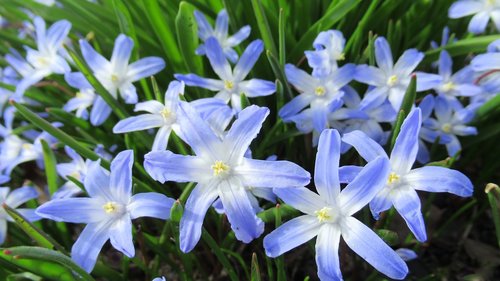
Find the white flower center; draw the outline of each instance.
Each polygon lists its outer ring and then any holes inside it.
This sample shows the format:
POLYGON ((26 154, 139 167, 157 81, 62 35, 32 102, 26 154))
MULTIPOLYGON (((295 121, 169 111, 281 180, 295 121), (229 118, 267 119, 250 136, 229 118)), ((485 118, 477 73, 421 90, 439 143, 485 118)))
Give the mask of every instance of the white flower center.
POLYGON ((392 185, 394 183, 399 181, 400 177, 399 175, 394 172, 391 172, 389 175, 387 182, 388 185, 392 185))
POLYGON ((396 75, 393 75, 389 77, 387 82, 388 86, 392 87, 393 86, 398 82, 398 79, 396 75))
POLYGON ((172 113, 169 109, 165 108, 163 108, 160 112, 161 116, 163 117, 165 121, 171 118, 172 114, 172 113))
POLYGON ((112 73, 111 78, 112 83, 117 84, 118 84, 119 80, 119 76, 117 74, 113 74, 112 73))
POLYGON ((224 176, 228 174, 231 168, 225 163, 222 161, 218 160, 217 159, 211 167, 211 168, 213 171, 213 175, 219 177, 224 176))
POLYGON ((445 92, 447 92, 454 89, 455 88, 455 84, 454 83, 450 81, 450 82, 445 83, 442 87, 442 90, 445 92))
POLYGON ((231 81, 226 80, 225 79, 224 84, 225 89, 229 91, 233 89, 234 87, 234 83, 231 81))
POLYGON ((116 202, 112 201, 107 201, 103 206, 104 211, 108 214, 119 214, 123 212, 123 206, 120 204, 116 202))

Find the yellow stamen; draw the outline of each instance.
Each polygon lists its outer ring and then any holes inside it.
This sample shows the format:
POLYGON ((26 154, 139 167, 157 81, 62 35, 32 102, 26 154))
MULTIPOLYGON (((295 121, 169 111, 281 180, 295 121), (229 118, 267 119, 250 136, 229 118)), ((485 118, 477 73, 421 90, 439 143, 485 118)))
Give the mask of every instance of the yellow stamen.
POLYGON ((320 222, 322 222, 330 220, 332 217, 330 214, 331 208, 327 207, 323 207, 323 208, 319 210, 314 212, 314 213, 317 217, 320 222))
POLYGON ((452 129, 452 128, 451 124, 447 123, 446 123, 442 125, 442 131, 446 133, 450 133, 452 129))
POLYGON ((345 60, 345 54, 343 53, 341 53, 337 58, 338 62, 339 61, 345 60))
POLYGON ((78 98, 82 98, 84 96, 83 93, 82 94, 79 90, 78 92, 76 92, 75 96, 78 98))
POLYGON ((442 89, 446 92, 454 89, 455 88, 455 84, 454 83, 450 81, 443 85, 442 89))
POLYGON ((116 74, 112 74, 111 77, 111 81, 114 83, 118 82, 119 78, 116 74))
POLYGON ((326 92, 325 88, 321 86, 319 86, 315 88, 315 92, 316 96, 324 96, 326 92))
POLYGON ((106 213, 115 213, 118 209, 119 207, 117 203, 113 202, 110 201, 103 205, 103 209, 104 209, 106 213))
POLYGON ((214 176, 218 176, 222 174, 227 173, 230 169, 230 167, 223 162, 218 160, 219 161, 215 161, 214 165, 211 166, 212 170, 213 170, 213 174, 214 176))
POLYGON ((29 143, 25 143, 22 145, 23 149, 29 150, 33 148, 33 145, 29 143))
POLYGON ((226 90, 232 90, 234 86, 233 82, 231 81, 225 80, 224 82, 224 86, 226 90))
POLYGON ((390 184, 392 184, 400 179, 400 176, 395 173, 396 172, 391 172, 389 175, 387 183, 390 184))
POLYGON ((387 83, 389 86, 393 86, 397 83, 398 79, 396 75, 391 75, 393 76, 390 76, 387 82, 387 83))
POLYGON ((166 108, 163 108, 160 113, 165 120, 169 119, 170 118, 172 114, 171 111, 166 108))

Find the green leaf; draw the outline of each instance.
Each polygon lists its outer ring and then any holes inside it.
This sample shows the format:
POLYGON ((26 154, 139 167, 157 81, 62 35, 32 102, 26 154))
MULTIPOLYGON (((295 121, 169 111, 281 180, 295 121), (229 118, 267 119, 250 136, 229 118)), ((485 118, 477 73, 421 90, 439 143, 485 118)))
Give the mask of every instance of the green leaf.
POLYGON ((38 247, 19 246, 5 249, 0 254, 0 259, 8 262, 27 271, 29 271, 46 278, 54 280, 76 280, 93 281, 94 279, 87 272, 77 265, 67 256, 55 251, 44 248, 38 247))
POLYGON ((375 231, 380 238, 389 245, 392 246, 397 245, 399 242, 399 238, 397 233, 393 231, 386 229, 377 229, 375 231))
POLYGON ((227 258, 222 251, 221 248, 214 239, 204 227, 203 226, 202 233, 202 238, 203 240, 209 247, 213 252, 219 261, 224 267, 227 271, 229 275, 229 278, 233 281, 238 281, 239 279, 233 266, 232 266, 227 258))
POLYGON ((487 195, 490 206, 492 210, 492 214, 493 220, 495 227, 497 242, 500 249, 500 187, 494 183, 490 183, 486 185, 485 192, 487 195))
POLYGON ((452 57, 461 55, 465 55, 473 53, 485 52, 488 45, 495 40, 500 39, 500 35, 485 35, 487 36, 482 36, 463 39, 449 44, 443 47, 427 51, 425 54, 424 62, 428 62, 437 60, 442 49, 447 50, 452 57))
POLYGON ((261 281, 261 275, 258 261, 257 256, 258 255, 254 252, 252 255, 251 272, 251 281, 261 281))
POLYGON ((263 40, 266 48, 275 56, 279 55, 278 54, 269 23, 266 16, 260 0, 253 0, 251 1, 254 13, 260 33, 263 40))
POLYGON ((49 146, 46 141, 42 139, 41 142, 42 145, 44 162, 46 178, 47 178, 47 183, 49 191, 49 194, 52 195, 57 191, 58 187, 58 177, 56 167, 57 162, 56 161, 54 154, 52 150, 49 146))
POLYGON ((63 253, 67 253, 67 251, 56 241, 44 232, 38 228, 32 223, 27 220, 20 214, 14 209, 3 203, 3 208, 21 229, 29 236, 40 246, 49 249, 57 250, 63 253))
POLYGON ((276 58, 272 53, 271 51, 266 51, 267 58, 276 77, 280 82, 283 87, 283 91, 285 95, 287 100, 292 100, 293 96, 291 89, 287 81, 286 76, 284 70, 284 66, 280 65, 279 61, 276 58))
POLYGON ((401 105, 401 107, 398 113, 397 118, 392 131, 390 141, 391 139, 390 146, 391 151, 395 143, 397 137, 399 133, 403 122, 410 112, 414 104, 416 96, 416 75, 412 75, 410 83, 407 89, 401 105))
POLYGON ((194 7, 190 4, 186 2, 182 1, 179 6, 179 10, 175 20, 175 25, 177 33, 177 37, 182 55, 187 68, 189 72, 197 74, 203 76, 203 65, 202 61, 201 56, 193 55, 198 45, 197 26, 194 16, 194 7))
POLYGON ((326 12, 317 22, 313 24, 301 38, 295 46, 291 52, 289 56, 289 60, 293 62, 299 61, 299 60, 303 55, 304 50, 308 49, 312 47, 312 43, 320 31, 327 30, 331 28, 335 24, 345 17, 347 13, 357 7, 361 0, 343 0, 335 2, 330 6, 326 12))
POLYGON ((476 111, 476 115, 475 119, 479 121, 479 120, 483 120, 495 112, 499 112, 500 106, 500 94, 497 94, 497 95, 485 103, 476 111))
MULTIPOLYGON (((256 215, 266 223, 268 223, 273 222, 276 218, 277 207, 273 207, 273 208, 268 209, 261 212, 256 215)), ((280 204, 280 217, 291 217, 295 216, 300 213, 298 211, 292 207, 286 204, 280 204)))
MULTIPOLYGON (((285 281, 286 279, 286 273, 285 268, 284 259, 283 255, 282 255, 275 258, 275 262, 277 269, 277 280, 280 281, 285 281)), ((282 222, 281 219, 281 206, 280 204, 276 204, 275 211, 275 228, 281 227, 280 226, 282 222)))

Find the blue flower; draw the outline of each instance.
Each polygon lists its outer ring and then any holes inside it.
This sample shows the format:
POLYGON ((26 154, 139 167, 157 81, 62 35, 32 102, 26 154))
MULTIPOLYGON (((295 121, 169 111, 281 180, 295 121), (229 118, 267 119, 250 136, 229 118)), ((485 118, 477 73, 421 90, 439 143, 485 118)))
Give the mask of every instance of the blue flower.
POLYGON ((338 67, 337 62, 345 59, 343 51, 345 44, 345 39, 341 31, 335 30, 327 30, 319 33, 313 43, 314 51, 304 51, 309 65, 313 70, 312 74, 316 77, 323 77, 328 75, 338 67))
POLYGON ((26 47, 27 53, 26 62, 13 59, 6 57, 11 66, 23 76, 16 88, 15 99, 21 99, 26 89, 53 73, 61 74, 70 71, 70 67, 64 58, 60 54, 62 48, 62 44, 69 32, 71 28, 70 22, 66 20, 62 20, 55 23, 47 30, 44 20, 40 17, 35 17, 34 22, 36 37, 37 50, 26 47))
POLYGON ((68 163, 60 163, 56 165, 56 169, 58 174, 67 181, 54 193, 53 192, 52 199, 57 199, 71 197, 79 194, 83 191, 75 183, 68 179, 68 175, 81 182, 84 182, 85 177, 87 173, 87 168, 91 161, 89 160, 85 161, 81 156, 68 146, 64 147, 66 154, 73 160, 68 163))
POLYGON ((149 113, 127 118, 118 122, 113 129, 113 133, 125 133, 155 128, 160 128, 156 134, 152 148, 153 151, 158 150, 165 150, 167 147, 170 134, 173 129, 178 136, 180 134, 177 117, 178 119, 177 111, 179 100, 179 96, 184 94, 184 82, 172 81, 169 85, 164 97, 165 103, 163 104, 154 100, 138 103, 135 107, 135 111, 145 111, 149 113))
MULTIPOLYGON (((224 54, 233 64, 238 60, 238 55, 233 48, 239 44, 249 36, 251 29, 249 25, 242 27, 237 33, 232 36, 228 36, 228 16, 226 10, 222 9, 218 14, 215 24, 215 31, 202 13, 195 11, 194 14, 198 27, 198 37, 205 43, 210 38, 215 38, 221 47, 224 54)), ((205 55, 207 52, 207 48, 206 44, 200 44, 195 52, 198 55, 205 55)))
MULTIPOLYGON (((380 212, 387 210, 393 205, 406 222, 409 228, 418 240, 422 242, 427 239, 424 221, 422 216, 420 200, 416 190, 435 192, 447 192, 462 196, 472 196, 473 187, 469 179, 460 172, 447 168, 435 166, 426 166, 412 170, 418 150, 418 139, 421 123, 421 109, 415 108, 404 121, 390 156, 390 172, 385 181, 385 186, 373 199, 370 203, 370 208, 374 217, 378 218, 380 212)), ((382 156, 388 160, 389 158, 383 148, 360 131, 355 131, 344 135, 342 140, 353 146, 367 162, 382 156)), ((349 166, 340 172, 345 175, 355 175, 359 167, 349 166)), ((353 179, 344 178, 347 183, 353 179)))
POLYGON ((493 21, 496 27, 500 32, 500 3, 495 0, 461 0, 452 4, 448 12, 448 16, 454 19, 463 17, 471 15, 474 15, 471 20, 468 26, 469 32, 477 34, 484 32, 487 26, 490 16, 493 21))
POLYGON ((378 270, 393 279, 402 279, 406 276, 408 269, 404 261, 369 228, 352 216, 366 205, 383 186, 389 173, 389 161, 384 157, 380 157, 368 163, 351 183, 341 191, 339 178, 340 136, 336 130, 329 129, 323 131, 320 137, 316 159, 314 179, 319 195, 304 187, 291 189, 275 189, 275 193, 287 203, 305 214, 285 223, 264 238, 264 246, 267 256, 276 257, 304 243, 317 236, 316 245, 316 261, 318 268, 318 275, 321 280, 342 280, 339 258, 339 245, 341 236, 350 248, 378 270))
POLYGON ((261 235, 264 230, 264 223, 256 216, 248 197, 245 186, 274 188, 302 186, 308 183, 310 177, 309 173, 296 164, 286 161, 270 161, 250 159, 244 156, 250 144, 260 130, 263 122, 269 113, 268 109, 255 106, 250 106, 241 111, 228 132, 221 138, 212 132, 209 126, 198 114, 190 104, 181 101, 178 112, 185 116, 179 119, 182 135, 197 156, 188 156, 176 154, 169 151, 154 151, 145 155, 144 168, 156 180, 161 181, 194 182, 198 183, 189 196, 180 223, 180 247, 183 252, 190 252, 200 239, 203 220, 208 209, 216 199, 220 198, 228 219, 237 239, 246 243, 261 235))
POLYGON ((285 71, 288 81, 301 93, 282 107, 279 112, 280 117, 286 121, 290 121, 292 117, 298 114, 305 107, 310 106, 313 125, 316 131, 320 132, 327 127, 328 114, 336 108, 344 95, 342 88, 352 80, 356 70, 355 64, 347 64, 338 69, 332 70, 328 76, 318 78, 310 75, 304 71, 299 69, 293 65, 287 64, 285 67, 285 71))
POLYGON ((417 74, 417 79, 419 88, 427 89, 432 88, 441 96, 446 98, 451 101, 455 100, 459 97, 463 96, 468 97, 480 94, 482 91, 481 87, 474 85, 473 82, 474 73, 470 67, 464 67, 463 69, 452 75, 452 69, 453 63, 451 57, 446 50, 441 50, 438 66, 439 68, 439 75, 419 72, 417 74))
POLYGON ((276 90, 276 85, 272 82, 259 79, 251 79, 246 81, 242 80, 247 76, 258 59, 263 50, 264 46, 262 40, 256 40, 249 44, 233 69, 223 54, 223 50, 218 42, 215 38, 212 37, 207 39, 205 44, 207 56, 214 71, 218 75, 221 80, 203 78, 195 74, 174 74, 175 78, 184 82, 189 86, 195 86, 205 88, 214 91, 218 91, 215 97, 224 100, 226 103, 230 101, 232 106, 237 112, 241 111, 241 94, 245 95, 249 97, 267 96, 273 94, 276 90))
MULTIPOLYGON (((23 216, 29 221, 35 221, 41 218, 35 214, 35 209, 17 208, 21 205, 30 200, 38 197, 38 193, 35 188, 28 186, 24 186, 13 190, 14 191, 10 192, 10 188, 6 187, 0 187, 0 205, 5 204, 14 209, 23 216)), ((7 233, 7 221, 13 222, 13 219, 8 215, 4 209, 0 207, 0 245, 4 243, 7 233)))
POLYGON ((388 98, 395 111, 399 111, 405 92, 409 84, 411 78, 411 74, 424 57, 424 54, 414 49, 410 49, 405 51, 394 65, 393 58, 390 47, 387 41, 384 37, 380 37, 375 40, 375 57, 378 67, 363 65, 358 66, 354 80, 376 87, 367 93, 362 105, 369 103, 375 100, 380 105, 388 98))
POLYGON ((457 136, 461 136, 476 135, 478 130, 474 127, 466 125, 475 117, 475 112, 479 104, 472 104, 465 108, 458 102, 450 102, 444 98, 438 96, 435 99, 435 107, 434 113, 437 118, 428 118, 424 124, 423 131, 424 129, 426 133, 422 135, 423 139, 429 142, 435 142, 438 137, 441 139, 440 143, 445 144, 450 157, 454 157, 461 149, 461 145, 457 136))
POLYGON ((63 107, 64 110, 70 112, 76 110, 75 116, 87 120, 89 115, 87 109, 95 103, 97 96, 94 89, 86 79, 82 73, 78 72, 74 72, 70 73, 69 72, 65 74, 65 79, 68 84, 73 87, 78 89, 78 92, 76 92, 75 97, 71 98, 63 107))
MULTIPOLYGON (((149 57, 143 58, 129 65, 129 60, 132 52, 133 44, 133 40, 121 33, 116 39, 112 55, 110 61, 106 60, 103 56, 96 52, 88 42, 84 40, 80 40, 80 45, 83 56, 85 60, 95 76, 111 95, 116 98, 119 93, 126 103, 133 104, 138 103, 138 98, 135 87, 132 83, 141 79, 155 74, 162 70, 165 66, 164 59, 157 57, 149 57)), ((100 96, 96 100, 90 115, 90 120, 92 124, 96 126, 102 124, 108 117, 112 110, 100 96)))
MULTIPOLYGON (((436 133, 424 127, 429 122, 428 120, 431 116, 434 109, 434 96, 430 94, 425 96, 419 104, 418 107, 421 111, 422 124, 425 124, 420 128, 419 139, 419 146, 417 155, 416 160, 420 163, 424 164, 430 162, 430 153, 424 141, 424 140, 435 139, 436 133)), ((441 144, 446 143, 442 141, 449 141, 449 139, 444 138, 439 140, 441 144)))
POLYGON ((88 272, 92 271, 99 253, 105 242, 109 239, 113 247, 129 257, 134 257, 135 253, 132 235, 132 225, 131 220, 140 217, 152 217, 162 219, 169 219, 170 209, 174 200, 158 193, 140 193, 132 196, 132 178, 133 150, 120 152, 111 163, 111 172, 109 173, 100 166, 100 160, 92 162, 88 168, 88 172, 83 184, 90 197, 56 199, 48 202, 39 207, 36 212, 42 217, 57 221, 87 224, 72 248, 71 253, 72 259, 79 265, 88 272))

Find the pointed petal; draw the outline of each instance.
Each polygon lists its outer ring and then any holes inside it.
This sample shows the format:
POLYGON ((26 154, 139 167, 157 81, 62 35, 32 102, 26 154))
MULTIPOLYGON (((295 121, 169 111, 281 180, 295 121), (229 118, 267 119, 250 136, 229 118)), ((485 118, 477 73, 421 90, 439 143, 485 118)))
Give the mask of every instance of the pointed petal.
POLYGON ((231 36, 227 38, 226 43, 227 46, 233 47, 239 44, 249 36, 251 31, 251 27, 249 25, 245 25, 247 26, 244 26, 237 32, 231 36))
POLYGON ((382 147, 376 142, 374 141, 363 132, 358 130, 352 132, 344 134, 342 138, 342 141, 353 146, 360 155, 362 157, 367 161, 371 161, 380 156, 386 156, 386 154, 382 147))
POLYGON ((38 193, 36 189, 32 187, 28 186, 24 186, 13 190, 7 197, 5 201, 5 203, 11 207, 12 208, 16 208, 22 204, 32 199, 34 199, 38 197, 38 193))
POLYGON ((482 10, 483 8, 483 4, 479 1, 467 0, 465 1, 457 1, 451 5, 449 9, 448 14, 449 17, 454 19, 463 17, 474 14, 482 10))
POLYGON ((197 244, 201 236, 203 220, 208 209, 218 196, 216 181, 206 183, 197 185, 190 194, 186 203, 183 215, 180 222, 180 249, 185 253, 190 252, 197 244))
POLYGON ((21 215, 28 221, 33 222, 42 219, 38 214, 37 214, 35 209, 21 208, 19 208, 15 210, 21 215))
POLYGON ((273 94, 276 90, 276 86, 273 82, 260 79, 249 79, 251 80, 244 81, 239 83, 239 89, 242 93, 248 97, 252 97, 267 96, 273 94))
POLYGON ((130 213, 131 219, 135 219, 141 217, 151 217, 161 219, 166 219, 170 218, 170 210, 175 201, 171 198, 159 193, 150 192, 148 193, 140 193, 136 194, 131 198, 130 202, 127 207, 127 209, 130 213))
POLYGON ((481 54, 476 56, 471 62, 472 67, 474 71, 485 71, 495 69, 500 65, 500 53, 489 53, 485 54, 481 54))
POLYGON ((133 258, 135 255, 135 250, 133 242, 132 231, 132 223, 129 215, 125 214, 123 217, 115 221, 112 225, 109 232, 110 241, 113 247, 124 254, 130 258, 133 258))
POLYGON ((415 108, 404 120, 390 156, 391 166, 395 173, 404 174, 409 171, 410 171, 415 161, 418 150, 418 138, 421 125, 421 113, 419 108, 415 108))
POLYGON ((409 228, 415 236, 418 241, 423 242, 427 240, 427 236, 425 227, 425 223, 421 211, 421 206, 420 199, 418 195, 414 189, 409 187, 404 190, 400 189, 395 194, 393 201, 394 206, 398 212, 404 219, 409 228))
POLYGON ((121 152, 115 157, 111 163, 110 182, 110 189, 117 198, 123 200, 120 202, 127 203, 132 195, 132 168, 134 161, 134 155, 133 150, 126 150, 121 152))
POLYGON ((319 210, 325 206, 329 204, 321 197, 319 195, 304 187, 299 187, 297 188, 279 188, 273 189, 274 193, 280 198, 287 204, 302 212, 310 215, 315 217, 315 211, 319 210))
POLYGON ((93 48, 86 40, 82 39, 78 42, 80 42, 80 46, 82 54, 86 62, 91 69, 95 72, 101 70, 107 69, 110 64, 110 62, 105 59, 102 55, 96 52, 93 48))
POLYGON ((452 70, 453 62, 451 57, 446 50, 442 50, 440 53, 439 62, 439 75, 445 78, 446 79, 452 76, 452 70))
POLYGON ((204 15, 200 12, 196 10, 195 12, 194 10, 194 15, 197 23, 198 29, 198 35, 200 39, 205 40, 214 32, 213 29, 209 23, 204 15))
POLYGON ((315 216, 303 215, 288 221, 264 237, 264 246, 267 256, 272 257, 277 257, 286 252, 307 242, 319 234, 320 223, 315 216))
POLYGON ((241 158, 244 154, 252 141, 256 137, 260 130, 264 121, 270 112, 268 108, 251 105, 239 113, 238 117, 224 139, 223 147, 226 147, 229 152, 228 162, 231 162, 241 158))
POLYGON ((235 172, 242 177, 242 181, 245 186, 258 187, 263 187, 280 188, 287 187, 304 186, 308 184, 310 180, 310 174, 301 167, 294 163, 287 161, 271 161, 243 158, 243 162, 239 166, 235 168, 235 172))
POLYGON ((352 215, 368 204, 379 191, 385 186, 390 170, 390 164, 387 158, 383 156, 379 156, 378 158, 369 162, 361 171, 356 178, 343 189, 339 196, 339 205, 345 214, 352 215))
POLYGON ((418 65, 422 60, 424 58, 424 54, 415 49, 409 49, 404 52, 398 60, 394 66, 394 73, 396 73, 401 77, 405 77, 411 74, 418 65))
POLYGON ((355 71, 354 79, 359 82, 370 85, 379 86, 385 85, 386 83, 386 79, 385 75, 383 71, 373 66, 365 65, 358 65, 356 68, 356 73, 355 71))
POLYGON ((232 229, 235 233, 237 239, 245 243, 248 243, 262 234, 264 230, 264 224, 262 220, 257 217, 249 200, 245 190, 240 181, 234 181, 222 180, 218 185, 218 193, 232 229))
POLYGON ((207 39, 205 43, 207 56, 214 71, 222 80, 227 80, 231 81, 233 77, 232 74, 232 70, 230 65, 226 58, 220 45, 216 38, 212 37, 207 39))
POLYGON ((412 170, 404 177, 404 180, 415 189, 430 192, 448 192, 459 196, 466 197, 471 196, 473 192, 473 185, 467 176, 458 171, 443 167, 433 166, 427 166, 412 170))
POLYGON ((90 120, 92 125, 94 126, 98 126, 105 122, 108 118, 112 111, 110 106, 106 103, 102 97, 98 96, 96 99, 90 114, 90 120))
POLYGON ((162 125, 155 136, 153 144, 151 150, 154 151, 162 151, 166 150, 168 143, 169 137, 172 130, 171 126, 163 126, 162 125))
POLYGON ((100 159, 96 161, 91 161, 87 168, 87 174, 84 180, 84 185, 85 189, 90 196, 96 198, 102 198, 106 200, 112 201, 114 199, 111 194, 109 189, 110 183, 110 177, 104 169, 100 165, 100 159))
POLYGON ((469 32, 476 34, 483 33, 485 30, 489 20, 489 12, 485 11, 481 11, 472 17, 471 21, 469 23, 468 28, 469 32))
POLYGON ((144 114, 136 116, 130 117, 119 121, 113 128, 113 133, 117 134, 120 133, 126 133, 135 131, 139 131, 163 126, 164 122, 162 116, 155 114, 144 114))
POLYGON ((134 108, 134 112, 143 111, 145 111, 152 114, 156 114, 162 111, 164 107, 164 105, 163 104, 155 100, 151 100, 149 101, 141 102, 136 104, 134 108))
POLYGON ((405 262, 378 236, 370 229, 353 217, 348 217, 342 225, 342 237, 350 248, 379 271, 391 278, 401 280, 408 274, 408 268, 405 262))
POLYGON ((228 31, 228 24, 229 18, 225 8, 218 13, 215 24, 215 28, 214 32, 216 37, 221 38, 223 38, 227 37, 228 31))
POLYGON ((339 247, 341 232, 340 228, 338 226, 331 224, 323 224, 321 227, 316 240, 316 261, 318 269, 318 277, 322 280, 342 280, 342 276, 340 268, 339 255, 339 247))
POLYGON ((213 172, 210 167, 201 157, 193 156, 187 156, 173 153, 170 151, 152 151, 144 156, 144 168, 152 178, 163 183, 166 181, 187 182, 198 182, 206 180, 211 177, 213 172))
POLYGON ((255 40, 249 44, 240 58, 234 69, 233 75, 235 80, 240 81, 244 79, 248 74, 251 70, 260 56, 264 48, 264 44, 263 44, 262 40, 255 40))
POLYGON ((296 88, 297 88, 299 92, 311 92, 315 90, 316 84, 316 79, 304 71, 291 64, 285 64, 285 72, 287 80, 296 88))
POLYGON ((112 69, 116 71, 122 71, 127 69, 130 58, 134 44, 133 40, 129 37, 121 33, 116 39, 114 43, 114 46, 111 59, 110 61, 112 66, 112 69))
POLYGON ((314 96, 305 94, 300 94, 294 98, 289 102, 282 107, 279 111, 279 116, 286 121, 291 117, 292 117, 298 113, 304 108, 310 104, 310 103, 314 98, 314 96))
POLYGON ((165 62, 162 58, 158 57, 145 57, 129 65, 127 69, 127 78, 130 82, 134 82, 139 80, 153 75, 159 72, 165 68, 165 62))
POLYGON ((37 208, 36 212, 39 216, 60 222, 83 223, 94 223, 102 221, 106 214, 103 208, 105 201, 93 198, 63 198, 65 199, 60 199, 49 201, 37 208))
POLYGON ((417 78, 417 92, 429 90, 433 88, 437 88, 443 81, 443 79, 440 75, 428 73, 420 72, 416 72, 417 78))
POLYGON ((71 24, 69 21, 65 20, 60 20, 56 22, 47 30, 46 39, 46 45, 50 48, 54 50, 60 49, 63 42, 63 41, 67 36, 71 28, 71 24))
POLYGON ((71 255, 72 259, 86 271, 91 272, 94 267, 98 257, 100 251, 105 243, 109 237, 109 223, 93 223, 87 225, 82 232, 73 246, 71 251, 71 255))
POLYGON ((328 203, 334 203, 340 191, 339 173, 340 149, 340 145, 341 141, 340 136, 337 130, 329 129, 322 132, 320 136, 319 141, 315 164, 314 179, 316 188, 321 196, 327 198, 328 203))
POLYGON ((375 41, 375 57, 377 64, 378 65, 380 69, 387 73, 391 73, 394 64, 391 49, 387 41, 384 37, 378 37, 375 41))
POLYGON ((354 179, 361 171, 363 167, 357 166, 346 165, 339 168, 339 182, 342 183, 349 183, 354 180, 354 179))
POLYGON ((389 187, 385 187, 373 198, 369 205, 371 213, 376 220, 378 220, 380 216, 378 215, 382 212, 387 210, 392 207, 393 203, 392 202, 392 195, 391 190, 389 187))
POLYGON ((2 245, 5 241, 7 234, 7 221, 3 219, 1 219, 0 222, 0 245, 2 245))

